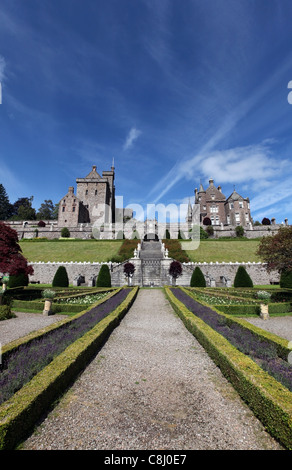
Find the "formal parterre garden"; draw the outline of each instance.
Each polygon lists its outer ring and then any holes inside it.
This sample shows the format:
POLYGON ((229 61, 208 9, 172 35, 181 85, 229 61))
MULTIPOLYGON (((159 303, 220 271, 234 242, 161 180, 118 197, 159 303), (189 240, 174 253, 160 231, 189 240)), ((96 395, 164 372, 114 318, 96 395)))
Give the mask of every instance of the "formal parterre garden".
MULTIPOLYGON (((52 325, 5 345, 2 349, 0 370, 0 449, 12 449, 30 431, 41 416, 82 370, 102 345, 113 329, 117 326, 132 304, 137 294, 138 288, 128 288, 109 288, 84 290, 70 289, 56 289, 53 302, 56 311, 67 309, 64 319, 52 325)), ((9 289, 5 295, 11 296, 12 308, 21 306, 36 309, 44 307, 44 302, 41 298, 42 288, 28 288, 9 289)))
MULTIPOLYGON (((288 449, 292 449, 292 368, 288 360, 290 349, 287 341, 252 325, 244 320, 244 316, 259 316, 261 304, 268 305, 270 315, 291 315, 292 290, 264 286, 260 288, 196 288, 168 287, 164 289, 171 304, 186 326, 199 341, 235 388, 266 427, 268 431, 288 449)), ((85 366, 106 340, 111 331, 117 326, 134 301, 138 288, 68 288, 56 288, 53 304, 58 309, 67 309, 64 320, 7 345, 2 350, 2 359, 0 379, 0 449, 13 448, 32 429, 36 422, 85 366)), ((14 299, 12 305, 43 306, 41 295, 44 287, 10 288, 7 293, 14 299)))
POLYGON ((191 333, 196 337, 238 392, 263 423, 272 436, 276 437, 286 448, 292 449, 292 367, 289 360, 291 350, 288 341, 251 324, 244 319, 244 315, 260 315, 260 304, 268 305, 270 315, 291 315, 292 289, 239 289, 232 288, 228 289, 165 287, 167 297, 175 310, 191 333))

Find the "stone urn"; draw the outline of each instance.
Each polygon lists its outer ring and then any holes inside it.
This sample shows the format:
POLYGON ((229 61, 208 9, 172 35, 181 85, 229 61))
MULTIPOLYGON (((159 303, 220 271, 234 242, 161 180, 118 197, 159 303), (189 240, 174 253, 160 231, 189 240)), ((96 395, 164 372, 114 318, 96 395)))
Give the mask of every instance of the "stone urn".
POLYGON ((44 290, 42 293, 42 295, 45 301, 43 313, 43 315, 50 315, 53 313, 51 308, 52 306, 53 300, 55 296, 55 292, 50 290, 44 290))
POLYGON ((52 305, 52 299, 45 299, 44 309, 43 311, 43 315, 51 315, 52 313, 51 307, 52 305))
POLYGON ((270 319, 269 318, 268 305, 264 304, 260 304, 260 317, 264 320, 270 319))

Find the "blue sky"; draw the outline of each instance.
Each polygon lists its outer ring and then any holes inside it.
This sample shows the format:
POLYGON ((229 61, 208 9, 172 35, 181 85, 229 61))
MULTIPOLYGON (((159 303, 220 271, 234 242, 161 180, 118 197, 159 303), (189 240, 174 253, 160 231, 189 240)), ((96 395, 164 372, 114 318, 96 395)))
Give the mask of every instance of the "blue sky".
POLYGON ((292 78, 292 2, 287 0, 24 0, 0 0, 0 78, 2 93, 0 108, 0 180, 13 203, 19 197, 34 196, 33 205, 37 210, 45 199, 60 200, 77 178, 86 176, 95 164, 99 173, 110 168, 114 157, 116 172, 116 195, 123 197, 124 205, 160 203, 167 205, 187 202, 201 182, 207 187, 210 176, 228 198, 234 188, 244 197, 250 196, 253 220, 275 217, 279 224, 287 217, 292 224, 292 106, 288 99, 288 85, 292 78))

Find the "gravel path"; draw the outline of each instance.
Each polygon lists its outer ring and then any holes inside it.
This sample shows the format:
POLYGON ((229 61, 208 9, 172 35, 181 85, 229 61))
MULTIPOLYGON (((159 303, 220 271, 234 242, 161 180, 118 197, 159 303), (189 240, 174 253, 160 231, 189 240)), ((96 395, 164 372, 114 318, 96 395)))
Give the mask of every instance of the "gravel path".
POLYGON ((16 314, 16 318, 13 318, 8 320, 4 320, 0 322, 0 342, 2 346, 17 339, 27 335, 32 332, 44 328, 49 325, 65 319, 67 317, 64 315, 51 315, 47 316, 41 314, 33 313, 13 312, 16 314))
POLYGON ((21 447, 25 450, 153 450, 157 449, 172 450, 270 450, 281 449, 280 445, 266 433, 262 425, 254 416, 193 336, 188 332, 173 311, 161 290, 140 290, 134 304, 119 326, 114 331, 105 345, 50 414, 21 447))
POLYGON ((254 325, 283 338, 289 340, 287 341, 292 341, 292 316, 285 316, 281 317, 269 317, 268 321, 260 318, 249 317, 249 318, 244 317, 247 321, 254 325))

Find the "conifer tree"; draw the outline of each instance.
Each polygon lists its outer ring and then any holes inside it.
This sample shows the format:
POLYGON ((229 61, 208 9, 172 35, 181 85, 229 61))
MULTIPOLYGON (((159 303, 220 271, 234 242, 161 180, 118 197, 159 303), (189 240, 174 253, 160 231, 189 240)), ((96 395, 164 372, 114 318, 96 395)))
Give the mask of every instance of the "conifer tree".
POLYGON ((206 287, 206 281, 204 276, 200 268, 197 266, 193 272, 192 275, 190 285, 192 287, 206 287))
POLYGON ((12 204, 10 204, 8 196, 4 187, 1 183, 0 186, 0 220, 7 220, 12 214, 12 204))
POLYGON ((65 267, 63 266, 59 266, 56 272, 52 282, 52 286, 55 287, 68 287, 69 285, 69 281, 67 272, 65 267))
POLYGON ((253 283, 249 275, 244 267, 245 266, 239 266, 234 281, 234 287, 253 287, 253 283))
POLYGON ((103 264, 100 269, 97 279, 96 283, 96 287, 111 287, 111 277, 108 265, 104 264, 103 264))

